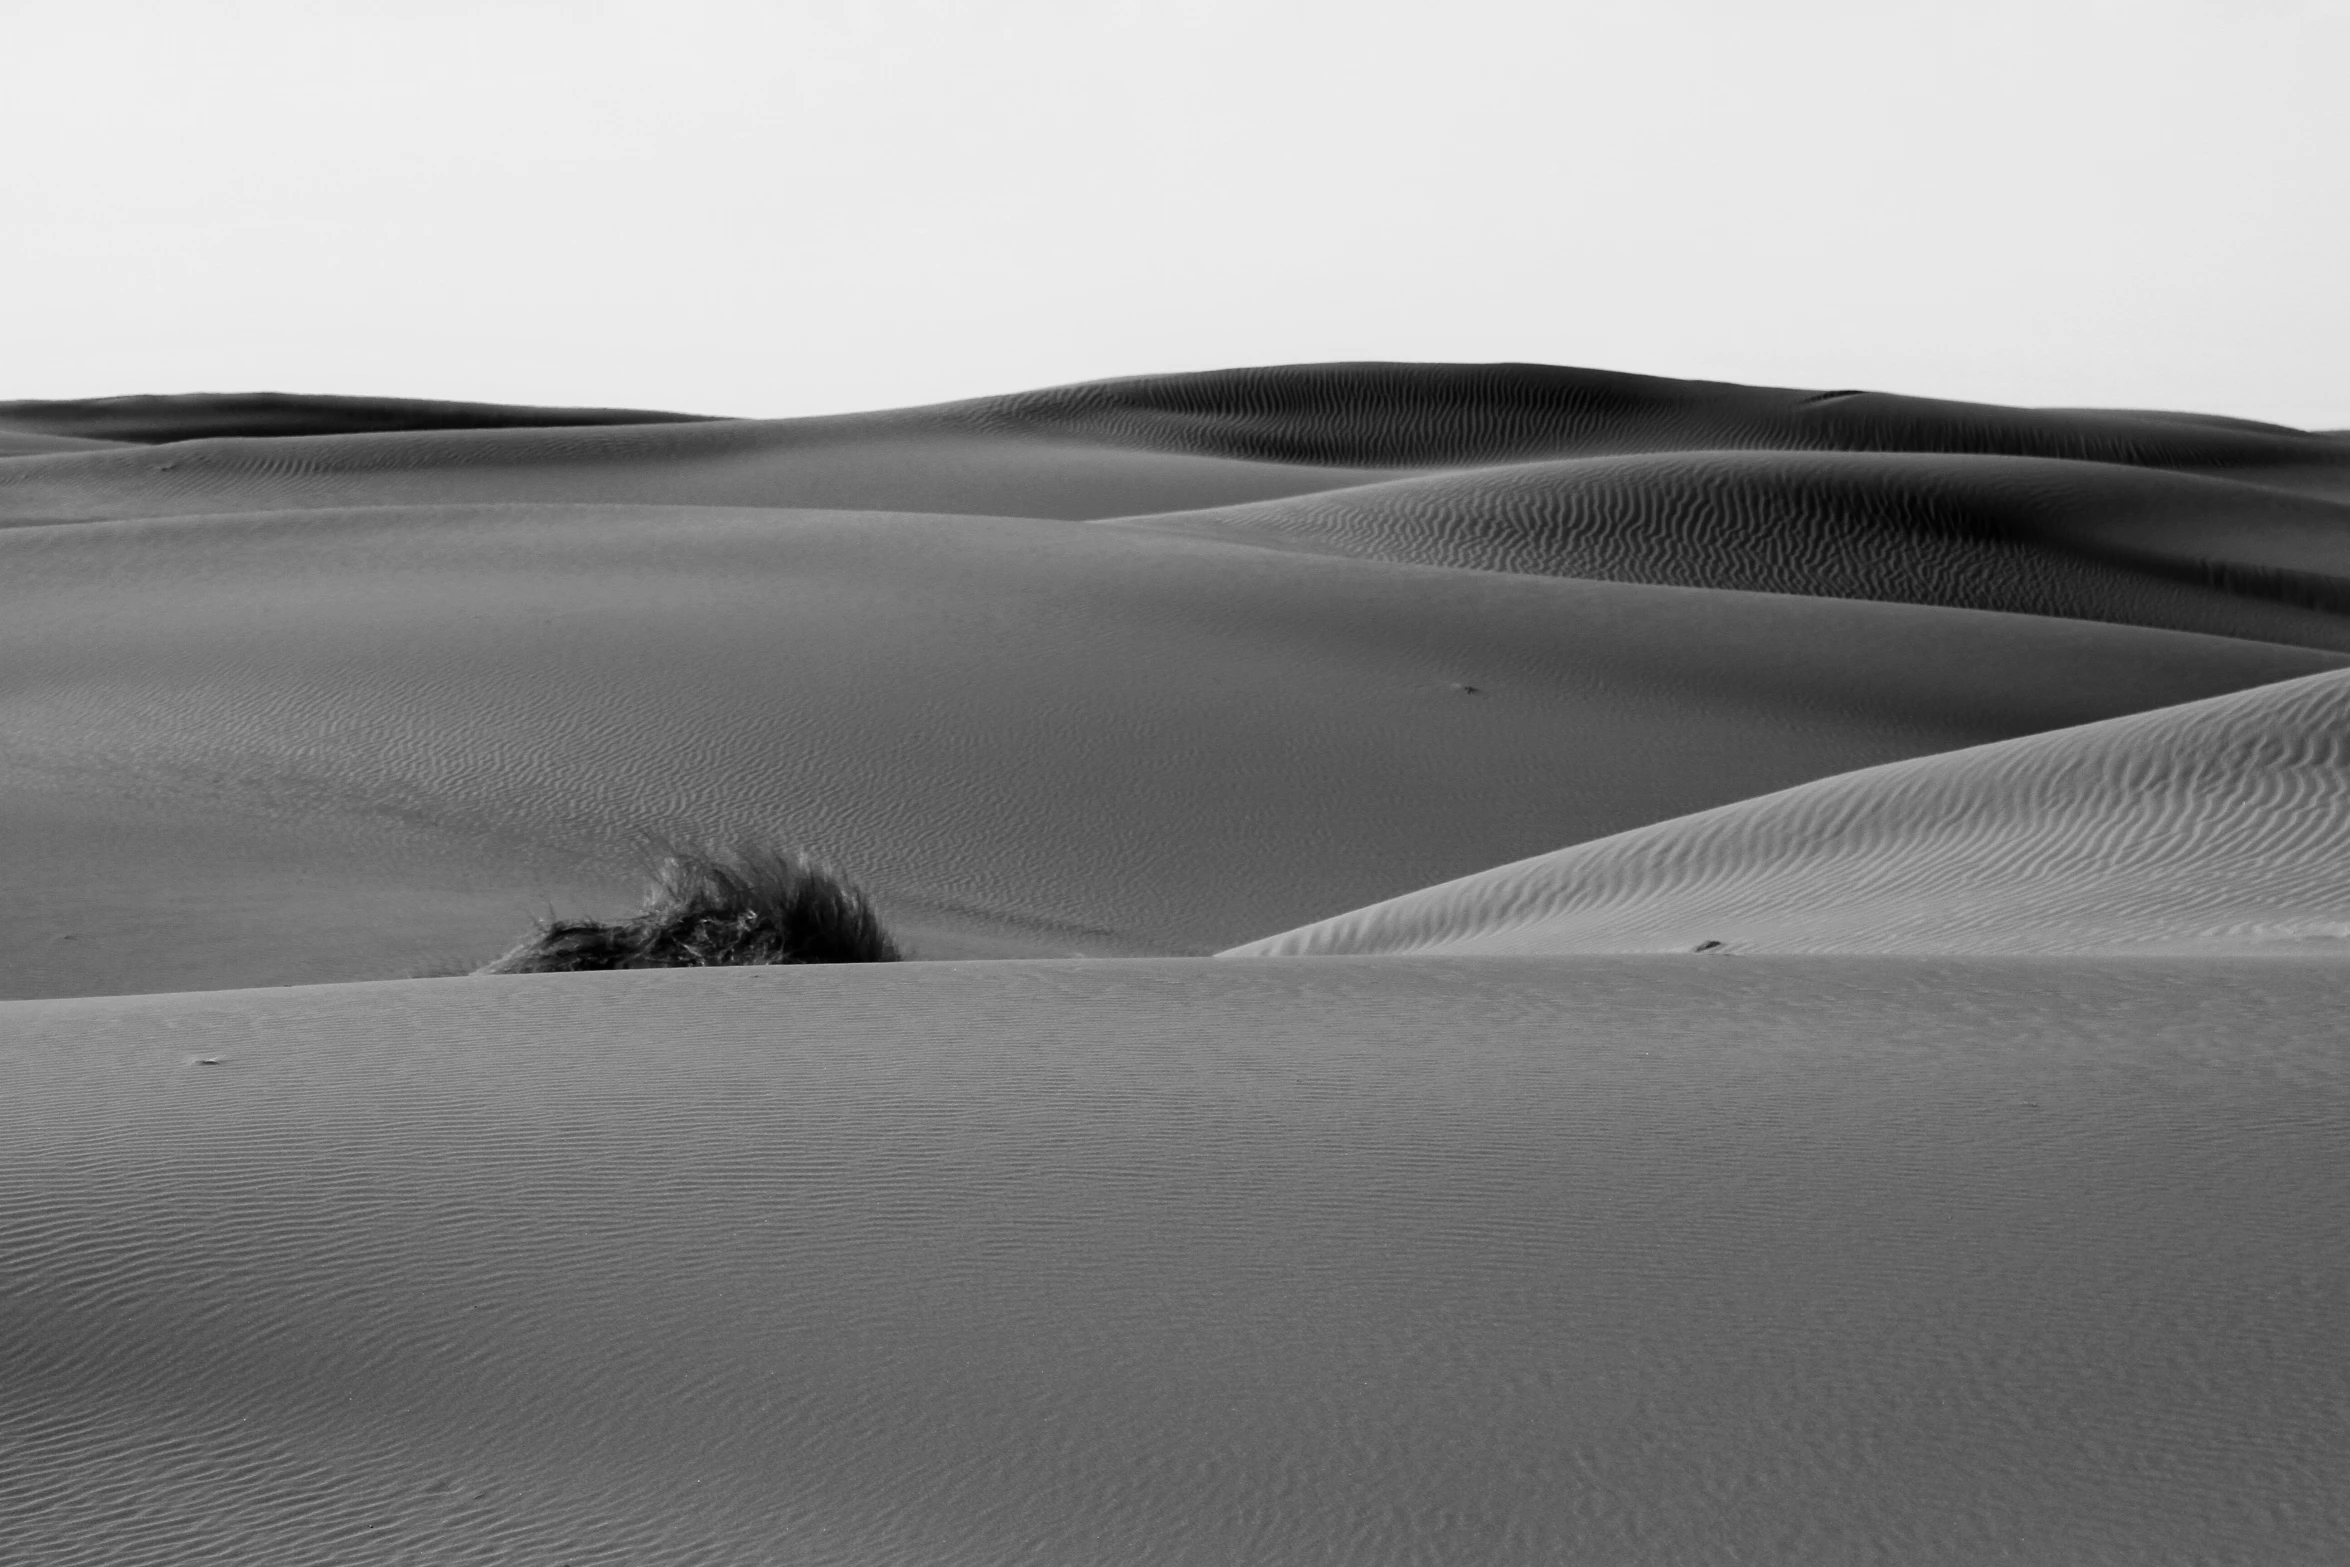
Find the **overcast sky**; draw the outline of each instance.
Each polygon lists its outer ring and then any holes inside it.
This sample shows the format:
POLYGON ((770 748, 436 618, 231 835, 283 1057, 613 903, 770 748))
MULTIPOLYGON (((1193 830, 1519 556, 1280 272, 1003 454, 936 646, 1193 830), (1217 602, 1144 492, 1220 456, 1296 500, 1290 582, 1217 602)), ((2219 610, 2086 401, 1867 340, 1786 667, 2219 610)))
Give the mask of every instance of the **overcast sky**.
POLYGON ((1789 0, 1378 4, 1378 0, 566 0, 0 1, 1 398, 234 388, 353 392, 776 415, 902 405, 1118 374, 1329 359, 1527 360, 1820 388, 1855 386, 2020 403, 2172 406, 2317 426, 2350 426, 2350 0, 1789 0))

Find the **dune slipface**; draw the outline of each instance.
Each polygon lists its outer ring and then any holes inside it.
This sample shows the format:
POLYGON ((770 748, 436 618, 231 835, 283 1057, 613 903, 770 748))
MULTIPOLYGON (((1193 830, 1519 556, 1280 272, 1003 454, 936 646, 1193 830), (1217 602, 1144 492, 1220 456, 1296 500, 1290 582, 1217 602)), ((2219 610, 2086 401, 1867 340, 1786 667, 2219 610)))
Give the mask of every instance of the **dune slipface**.
POLYGON ((2254 952, 2344 957, 2350 944, 2350 673, 2332 673, 2084 727, 1873 768, 1532 858, 1245 945, 1230 954, 1629 952, 1727 948, 1731 952, 2254 952))
POLYGON ((2317 964, 1383 959, 910 965, 429 982, 0 1005, 0 1556, 38 1563, 562 1562, 1148 1563, 2160 1563, 2319 1561, 2350 1531, 2350 1354, 2340 1330, 2350 1095, 2335 1034, 2340 988, 2317 964))

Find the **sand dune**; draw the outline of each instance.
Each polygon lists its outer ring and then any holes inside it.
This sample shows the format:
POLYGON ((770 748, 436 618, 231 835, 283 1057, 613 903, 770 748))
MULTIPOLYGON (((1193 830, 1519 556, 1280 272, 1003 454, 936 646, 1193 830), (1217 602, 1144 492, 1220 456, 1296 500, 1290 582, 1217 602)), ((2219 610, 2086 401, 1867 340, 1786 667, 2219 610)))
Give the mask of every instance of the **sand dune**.
POLYGON ((122 442, 0 429, 0 459, 110 450, 120 448, 122 442))
POLYGON ((1454 469, 1545 458, 1714 449, 2010 454, 2211 473, 2350 500, 2350 442, 2271 426, 2170 414, 2008 409, 1861 393, 1809 393, 1545 367, 1368 365, 1286 367, 1104 382, 892 412, 793 420, 644 424, 683 416, 323 399, 120 399, 92 405, 20 404, 14 427, 149 437, 176 429, 360 430, 356 433, 182 440, 168 450, 49 456, 0 465, 0 521, 36 522, 363 505, 533 501, 788 506, 1094 518, 1230 504, 1375 481, 1403 469, 1454 469))
POLYGON ((1393 959, 923 965, 434 982, 0 1006, 1 1556, 20 1563, 610 1562, 1099 1563, 2163 1563, 2324 1561, 2350 1532, 2350 1356, 2340 1329, 2350 1092, 2334 1037, 2341 987, 2317 964, 1393 959))
POLYGON ((2227 420, 1989 409, 1524 367, 1334 366, 1136 379, 889 413, 787 422, 329 398, 140 398, 8 407, 0 427, 153 443, 0 461, 0 638, 13 678, 0 697, 0 856, 21 895, 0 928, 10 994, 51 994, 366 978, 462 964, 503 947, 533 915, 623 902, 653 836, 763 830, 811 840, 870 878, 919 951, 941 956, 1203 952, 1469 873, 1851 770, 2199 699, 2336 667, 2343 631, 2343 506, 2288 487, 2342 466, 2340 442, 2227 420))
POLYGON ((267 395, 0 406, 0 996, 0 1040, 0 1562, 982 1563, 2314 1563, 2350 1536, 2350 1356, 2341 1334, 2350 1060, 2338 1046, 2350 909, 2350 439, 2186 414, 2010 409, 1515 366, 1333 365, 1140 378, 892 412, 785 421, 267 395), (411 981, 494 956, 542 912, 619 913, 659 839, 757 832, 813 845, 860 876, 916 956, 1043 959, 411 981))
POLYGON ((2060 732, 1870 769, 1526 860, 1251 943, 1230 955, 1686 951, 1707 942, 1731 953, 1808 952, 1948 953, 2251 952, 2350 957, 2350 673, 2332 673, 2060 732))
POLYGON ((545 502, 841 508, 1080 518, 1220 505, 1374 480, 1386 469, 1321 467, 1124 447, 1074 435, 1001 427, 956 413, 911 412, 784 421, 735 420, 589 427, 473 428, 291 437, 238 437, 0 461, 0 525, 384 505, 545 502))
POLYGON ((1486 570, 1938 604, 2115 621, 2340 649, 2350 646, 2350 505, 2250 484, 2105 464, 2039 458, 1771 451, 1599 458, 1448 473, 1221 509, 1132 520, 1134 525, 1378 559, 1486 570))
POLYGON ((0 402, 0 431, 143 444, 164 444, 219 437, 291 437, 367 433, 657 424, 703 421, 707 416, 635 410, 542 407, 350 396, 251 393, 150 395, 74 400, 0 402))
POLYGON ((1497 864, 1855 768, 2115 716, 2340 667, 2340 654, 2051 618, 1392 566, 1053 521, 620 506, 386 509, 0 531, 1 820, 12 898, 0 931, 17 995, 391 977, 501 951, 550 900, 573 913, 628 898, 646 834, 762 830, 813 843, 868 879, 917 949, 935 955, 1204 952, 1497 864))
POLYGON ((1285 366, 1095 382, 950 407, 962 414, 1015 428, 1087 433, 1119 444, 1294 462, 1454 467, 1624 453, 1725 449, 2000 454, 2203 471, 2339 492, 2350 487, 2350 450, 2334 438, 2244 420, 2151 411, 2022 409, 1847 390, 1811 392, 1527 364, 1447 365, 1369 363, 1285 366))

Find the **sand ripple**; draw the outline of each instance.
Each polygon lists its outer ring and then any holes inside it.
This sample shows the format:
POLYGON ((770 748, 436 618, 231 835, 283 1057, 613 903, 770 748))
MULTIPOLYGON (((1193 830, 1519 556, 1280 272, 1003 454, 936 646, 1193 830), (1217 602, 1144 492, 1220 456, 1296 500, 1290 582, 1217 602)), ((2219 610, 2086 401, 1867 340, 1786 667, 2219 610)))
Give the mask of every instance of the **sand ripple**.
POLYGON ((2255 951, 2342 957, 2350 948, 2350 674, 2328 674, 2107 722, 1857 772, 1508 865, 1233 949, 1235 955, 1400 952, 1555 953, 1724 949, 1735 952, 2097 952, 2255 951))
POLYGON ((2320 1561, 2350 1532, 2350 1361, 2340 1329, 2350 1087, 2334 1037, 2340 988, 2318 964, 1386 959, 1000 964, 570 976, 0 1005, 0 1559, 46 1566, 442 1562, 998 1564, 1869 1563, 2320 1561))
POLYGON ((1133 525, 1376 559, 1481 570, 1945 605, 2120 622, 2341 649, 2350 642, 2350 504, 2252 484, 2103 464, 2041 458, 1769 451, 1596 458, 1445 474, 1208 511, 1132 519, 1133 525))

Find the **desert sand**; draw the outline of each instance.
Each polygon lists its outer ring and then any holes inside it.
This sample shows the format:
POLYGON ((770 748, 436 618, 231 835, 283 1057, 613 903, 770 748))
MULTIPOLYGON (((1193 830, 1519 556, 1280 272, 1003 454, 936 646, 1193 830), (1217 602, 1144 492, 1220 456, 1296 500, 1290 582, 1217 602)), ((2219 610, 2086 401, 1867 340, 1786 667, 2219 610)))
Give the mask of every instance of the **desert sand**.
POLYGON ((2316 1560, 2350 1528, 2340 1221, 2350 1191, 2337 977, 2315 965, 2072 960, 1403 958, 972 963, 433 981, 13 1004, 0 1066, 0 1225, 8 1250, 4 1445, 13 1561, 396 1560, 1281 1563, 1391 1561, 2159 1562, 2316 1560))
POLYGON ((1235 949, 1233 955, 1544 953, 1639 951, 2034 953, 2243 952, 2341 957, 2350 937, 2350 671, 2318 676, 2056 732, 1863 770, 1504 866, 1235 949))
POLYGON ((2350 1356, 2339 1335, 2350 1122, 2350 438, 2185 414, 2013 409, 1520 366, 1352 365, 1139 378, 929 408, 790 421, 265 395, 0 404, 0 996, 0 1556, 12 1561, 1028 1562, 2318 1561, 2350 1533, 2350 1356), (663 839, 756 833, 809 844, 857 874, 920 963, 458 979, 549 912, 615 911, 663 839))

